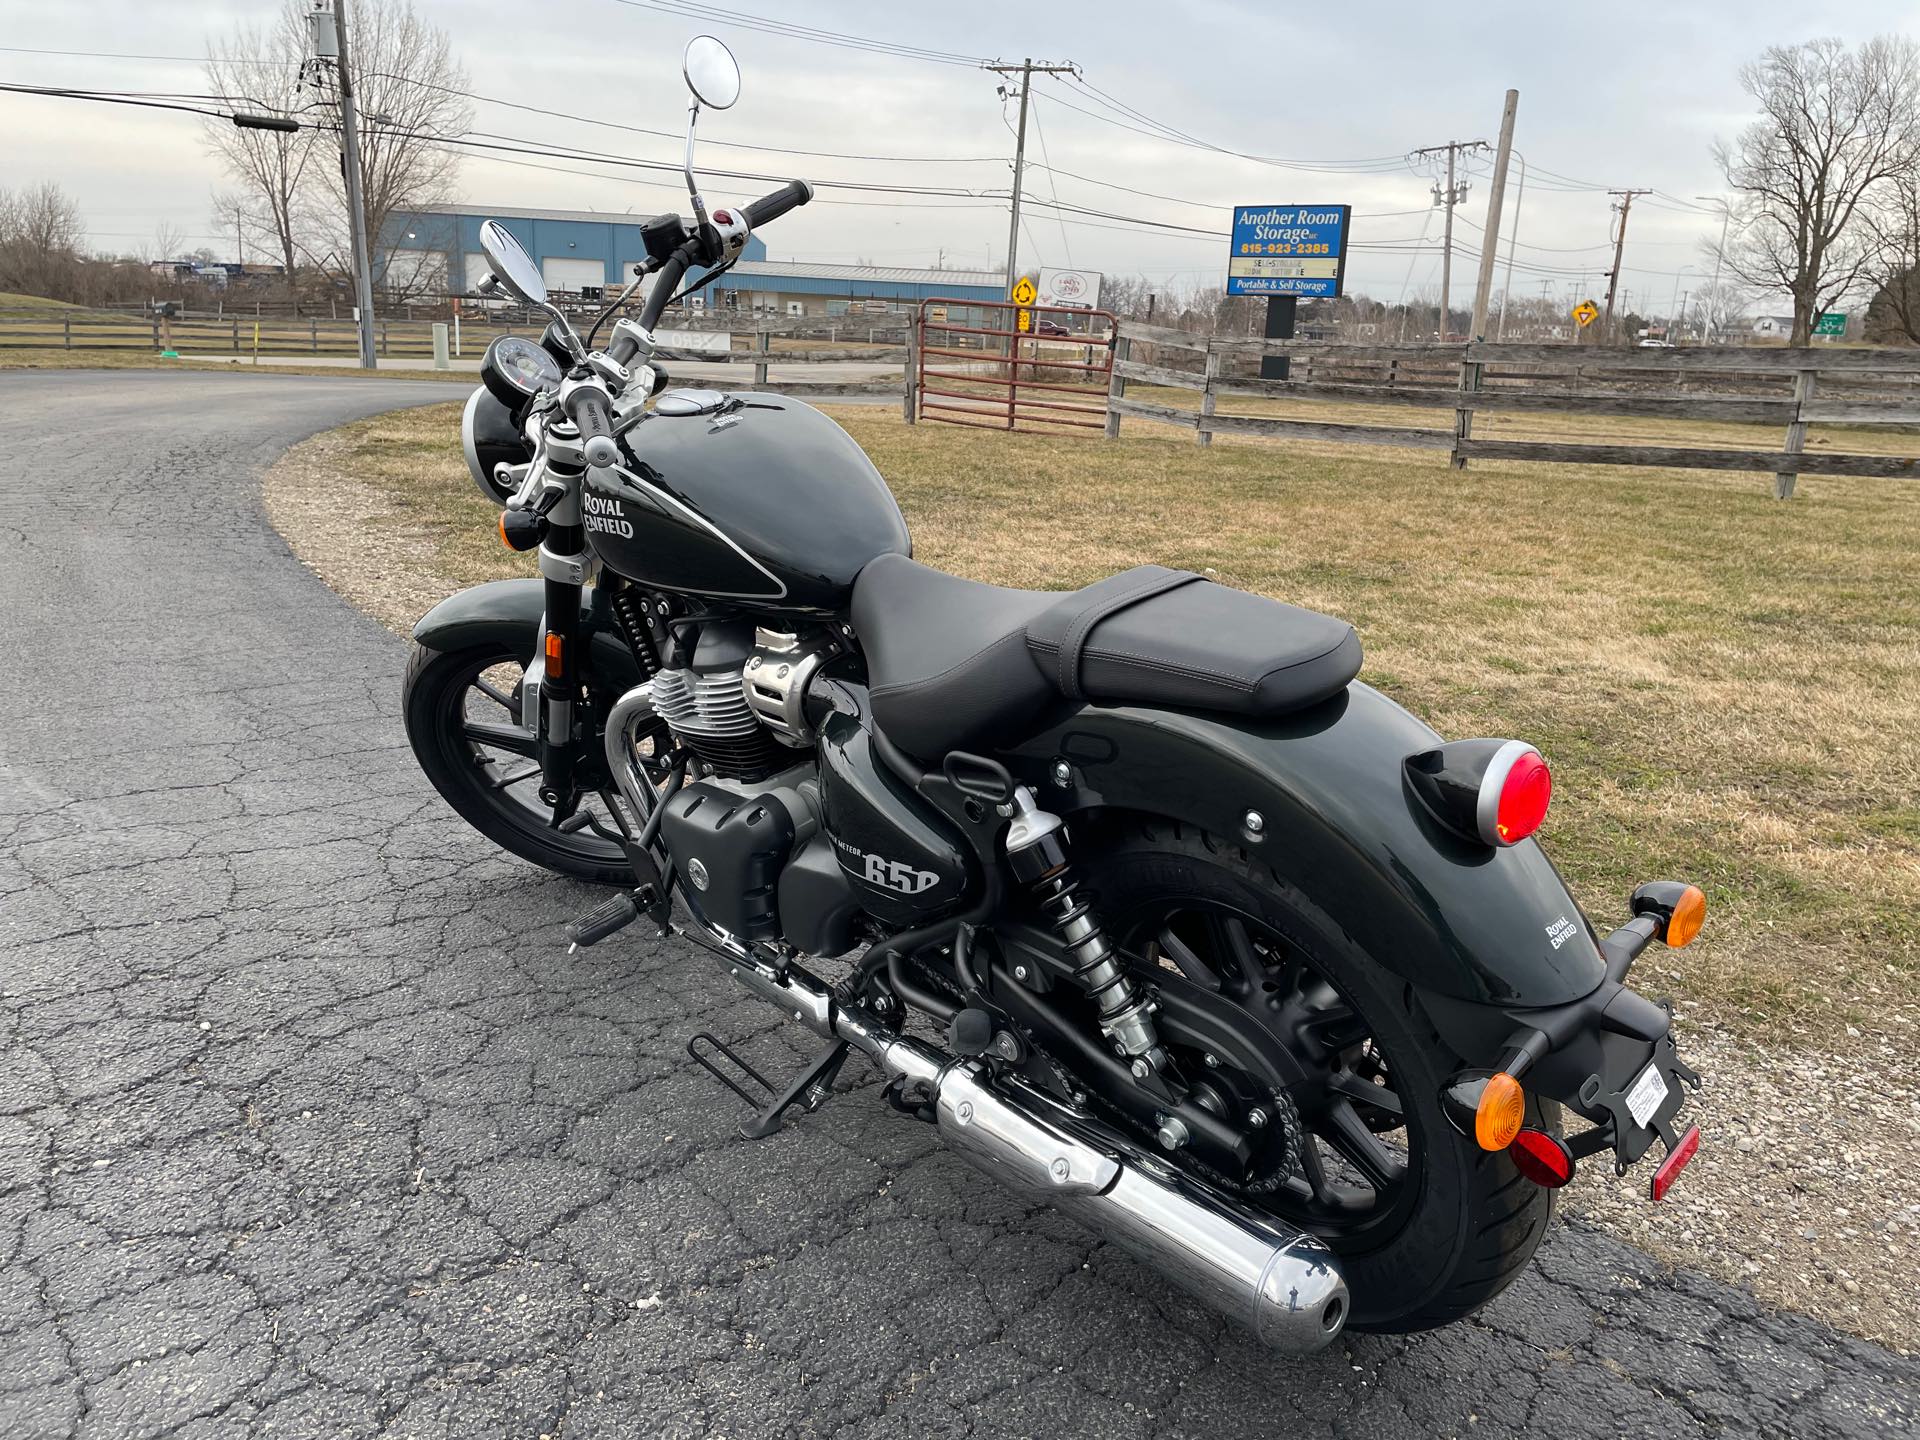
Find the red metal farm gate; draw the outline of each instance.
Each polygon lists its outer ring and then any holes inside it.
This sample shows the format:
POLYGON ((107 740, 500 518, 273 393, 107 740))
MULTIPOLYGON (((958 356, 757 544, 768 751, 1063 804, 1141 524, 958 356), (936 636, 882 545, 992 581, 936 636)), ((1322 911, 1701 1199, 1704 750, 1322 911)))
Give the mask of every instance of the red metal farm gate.
POLYGON ((1037 429, 1045 433, 1066 433, 1059 428, 1103 431, 1113 362, 1116 319, 1110 312, 1081 308, 936 298, 922 301, 917 315, 908 417, 1002 430, 1037 429))

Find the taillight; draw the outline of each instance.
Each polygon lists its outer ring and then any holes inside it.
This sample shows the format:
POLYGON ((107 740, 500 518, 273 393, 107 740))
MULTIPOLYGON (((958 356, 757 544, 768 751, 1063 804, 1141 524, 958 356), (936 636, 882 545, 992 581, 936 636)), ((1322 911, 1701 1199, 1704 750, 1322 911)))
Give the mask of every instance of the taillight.
POLYGON ((1507 1154, 1523 1177, 1543 1188, 1557 1188, 1569 1182, 1574 1172, 1574 1161, 1571 1151, 1562 1140, 1544 1131, 1532 1129, 1521 1129, 1507 1149, 1507 1154))
POLYGON ((1524 741, 1493 739, 1475 739, 1451 742, 1407 758, 1405 769, 1412 788, 1434 817, 1460 835, 1493 846, 1510 846, 1534 834, 1544 820, 1552 795, 1551 771, 1537 749, 1524 741))
MULTIPOLYGON (((1538 750, 1526 745, 1515 754, 1504 775, 1498 779, 1499 789, 1493 796, 1494 812, 1491 833, 1481 835, 1491 843, 1509 846, 1534 833, 1543 821, 1551 799, 1551 774, 1538 750)), ((1483 795, 1490 793, 1496 777, 1492 770, 1483 782, 1483 795)))

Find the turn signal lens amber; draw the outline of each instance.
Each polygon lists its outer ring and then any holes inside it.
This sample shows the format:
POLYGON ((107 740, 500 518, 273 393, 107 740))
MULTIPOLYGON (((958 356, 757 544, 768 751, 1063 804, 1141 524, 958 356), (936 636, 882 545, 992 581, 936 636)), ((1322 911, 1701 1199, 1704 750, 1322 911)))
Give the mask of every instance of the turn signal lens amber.
POLYGON ((1498 1072, 1487 1080, 1475 1113, 1475 1136, 1480 1148, 1489 1151, 1501 1151, 1507 1149, 1520 1133, 1524 1121, 1525 1095, 1518 1081, 1505 1072, 1498 1072))
POLYGON ((545 673, 549 678, 558 679, 564 676, 564 657, 562 637, 551 633, 546 636, 545 645, 545 673))
POLYGON ((516 549, 507 531, 507 513, 503 510, 498 517, 496 528, 503 545, 510 549, 516 549))
POLYGON ((1674 906, 1666 927, 1665 944, 1671 948, 1685 947, 1695 939, 1703 926, 1706 914, 1706 903, 1703 891, 1699 887, 1689 885, 1674 906))

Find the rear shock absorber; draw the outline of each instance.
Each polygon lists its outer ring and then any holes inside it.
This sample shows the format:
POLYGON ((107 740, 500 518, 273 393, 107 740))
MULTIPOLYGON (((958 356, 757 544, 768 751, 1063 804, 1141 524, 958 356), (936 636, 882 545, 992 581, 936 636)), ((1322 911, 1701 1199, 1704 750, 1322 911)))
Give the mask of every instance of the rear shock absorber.
POLYGON ((1018 786, 1013 797, 1015 813, 1004 844, 1015 876, 1034 891, 1051 925, 1065 945, 1074 978, 1095 1003, 1102 1031, 1120 1054, 1129 1060, 1136 1079, 1146 1080, 1164 1068, 1166 1056, 1159 1044, 1149 996, 1126 970, 1093 910, 1091 895, 1082 891, 1073 875, 1064 823, 1058 816, 1039 809, 1029 788, 1018 786))

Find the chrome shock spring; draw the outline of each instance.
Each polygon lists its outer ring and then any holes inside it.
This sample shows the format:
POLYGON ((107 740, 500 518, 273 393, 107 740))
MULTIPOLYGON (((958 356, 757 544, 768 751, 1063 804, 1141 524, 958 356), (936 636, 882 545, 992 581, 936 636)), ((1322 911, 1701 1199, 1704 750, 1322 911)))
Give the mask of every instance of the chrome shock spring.
POLYGON ((1095 913, 1092 893, 1083 889, 1074 875, 1062 820, 1038 808, 1026 787, 1017 787, 1014 798, 1015 815, 1006 840, 1007 855, 1017 877, 1034 891, 1041 909, 1066 948, 1073 977, 1095 1004, 1102 1032, 1142 1077, 1162 1067, 1164 1054, 1159 1045, 1150 998, 1125 967, 1095 913))

